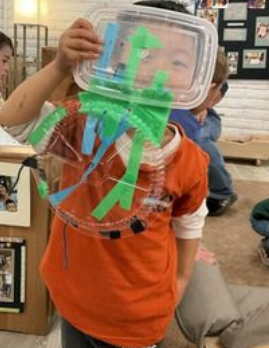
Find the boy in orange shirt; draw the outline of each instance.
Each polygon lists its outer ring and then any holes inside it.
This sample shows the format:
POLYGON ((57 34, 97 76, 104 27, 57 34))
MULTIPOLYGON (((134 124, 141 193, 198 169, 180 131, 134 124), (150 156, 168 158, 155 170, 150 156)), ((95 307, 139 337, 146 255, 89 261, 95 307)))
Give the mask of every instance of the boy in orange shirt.
MULTIPOLYGON (((125 347, 130 348, 159 347, 177 305, 180 301, 190 278, 207 211, 205 203, 207 192, 207 156, 191 141, 187 138, 179 126, 168 125, 162 146, 166 162, 166 170, 164 190, 171 199, 165 207, 157 211, 155 218, 145 229, 144 233, 136 233, 130 238, 112 240, 93 238, 79 232, 70 225, 66 225, 59 217, 55 217, 48 247, 41 266, 41 274, 49 289, 52 298, 63 319, 62 332, 62 348, 100 348, 125 347), (68 244, 63 246, 67 240, 63 240, 63 233, 68 234, 68 244), (68 263, 63 264, 63 256, 68 253, 68 263)), ((16 89, 0 112, 0 123, 19 140, 24 142, 29 134, 53 107, 45 101, 78 62, 85 59, 93 60, 98 58, 102 49, 102 43, 89 22, 80 18, 61 36, 56 59, 16 89)), ((139 4, 184 12, 184 6, 172 1, 161 0, 157 1, 143 1, 139 4)), ((84 199, 74 201, 77 210, 83 209, 84 199)))

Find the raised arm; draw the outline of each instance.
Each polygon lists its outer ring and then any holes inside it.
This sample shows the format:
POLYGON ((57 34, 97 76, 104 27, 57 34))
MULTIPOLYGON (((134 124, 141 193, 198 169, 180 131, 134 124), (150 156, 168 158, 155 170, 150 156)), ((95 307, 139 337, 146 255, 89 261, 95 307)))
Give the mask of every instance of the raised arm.
POLYGON ((95 33, 91 24, 86 19, 77 19, 61 36, 59 42, 57 54, 55 60, 18 86, 8 99, 4 105, 0 110, 0 125, 9 127, 25 123, 33 119, 38 116, 43 105, 50 95, 70 72, 75 65, 84 59, 93 60, 98 59, 102 48, 102 44, 101 40, 95 33))

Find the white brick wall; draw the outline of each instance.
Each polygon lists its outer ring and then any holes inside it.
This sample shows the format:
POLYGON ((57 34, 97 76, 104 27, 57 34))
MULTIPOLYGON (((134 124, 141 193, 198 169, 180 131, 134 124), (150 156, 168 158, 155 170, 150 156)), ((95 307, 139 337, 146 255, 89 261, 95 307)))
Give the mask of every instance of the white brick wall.
MULTIPOLYGON (((230 82, 230 89, 226 97, 218 108, 219 112, 223 113, 223 135, 262 134, 269 134, 269 81, 236 81, 234 80, 230 82)), ((88 10, 88 5, 90 1, 93 3, 98 1, 88 0, 49 0, 50 4, 50 14, 48 19, 49 33, 49 45, 56 46, 58 37, 64 29, 70 25, 74 19, 84 15, 88 10)), ((13 38, 13 0, 0 0, 0 28, 4 31, 13 38)), ((27 47, 35 53, 35 41, 33 39, 28 42, 27 47)))
POLYGON ((248 80, 240 81, 233 80, 229 82, 230 88, 226 96, 216 109, 222 114, 223 132, 223 136, 233 136, 256 135, 265 134, 269 136, 269 81, 246 81, 248 80))

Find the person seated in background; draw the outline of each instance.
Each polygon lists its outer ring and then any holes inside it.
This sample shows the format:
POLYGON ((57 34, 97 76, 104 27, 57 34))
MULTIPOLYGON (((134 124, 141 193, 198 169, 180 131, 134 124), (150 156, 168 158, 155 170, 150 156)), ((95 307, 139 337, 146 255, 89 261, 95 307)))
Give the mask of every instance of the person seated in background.
POLYGON ((268 198, 257 203, 253 208, 250 217, 250 222, 253 229, 256 232, 263 237, 259 245, 257 250, 261 258, 261 261, 264 265, 269 266, 269 198, 268 198))
MULTIPOLYGON (((14 52, 13 44, 11 39, 6 35, 2 32, 0 30, 0 108, 4 105, 3 90, 3 84, 4 78, 8 75, 9 71, 9 62, 14 52)), ((2 144, 6 142, 8 140, 12 143, 14 143, 14 141, 3 129, 0 124, 0 143, 2 144)), ((1 192, 0 195, 0 211, 5 210, 5 206, 2 202, 1 196, 1 192)))
POLYGON ((209 185, 209 194, 207 198, 207 207, 209 211, 208 216, 217 216, 222 214, 239 198, 233 190, 231 177, 225 166, 224 159, 217 145, 218 139, 221 133, 221 118, 213 108, 225 95, 228 90, 228 85, 227 80, 229 73, 229 69, 227 59, 224 53, 219 49, 218 51, 216 64, 211 87, 205 100, 201 105, 194 109, 190 110, 173 110, 170 115, 170 121, 180 123, 188 137, 194 141, 209 155, 210 159, 208 179, 209 185))
POLYGON ((207 207, 209 211, 209 216, 217 216, 223 214, 238 198, 237 194, 233 191, 232 178, 226 168, 223 156, 218 147, 217 142, 221 134, 222 130, 221 118, 214 108, 223 98, 229 89, 228 83, 225 81, 212 102, 211 106, 206 111, 203 122, 203 117, 199 114, 201 125, 202 123, 198 136, 198 143, 201 147, 210 157, 210 161, 208 174, 209 190, 209 194, 207 198, 207 207))
POLYGON ((0 30, 0 108, 4 101, 2 97, 2 81, 4 77, 6 77, 9 71, 9 62, 13 54, 13 45, 11 39, 2 32, 0 30))

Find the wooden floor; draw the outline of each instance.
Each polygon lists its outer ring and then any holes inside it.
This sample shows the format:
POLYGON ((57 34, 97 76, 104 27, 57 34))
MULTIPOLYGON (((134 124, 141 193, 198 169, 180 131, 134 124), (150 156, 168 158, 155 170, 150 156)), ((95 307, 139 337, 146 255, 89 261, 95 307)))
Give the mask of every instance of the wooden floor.
POLYGON ((60 324, 59 317, 55 316, 54 324, 52 330, 48 336, 41 336, 27 335, 18 333, 8 332, 3 332, 5 331, 0 332, 0 348, 61 348, 60 339, 60 324))
MULTIPOLYGON (((58 318, 56 316, 54 325, 52 330, 48 336, 43 337, 39 336, 27 335, 17 333, 3 332, 5 331, 0 332, 0 348, 61 348, 60 339, 60 326, 58 318)), ((246 180, 259 181, 269 181, 269 162, 264 162, 259 166, 254 165, 248 162, 243 163, 227 163, 227 167, 229 171, 234 179, 246 180)), ((218 347, 214 341, 210 341, 208 347, 212 348, 216 348, 218 347)), ((268 194, 269 190, 265 194, 265 199, 268 194)))

